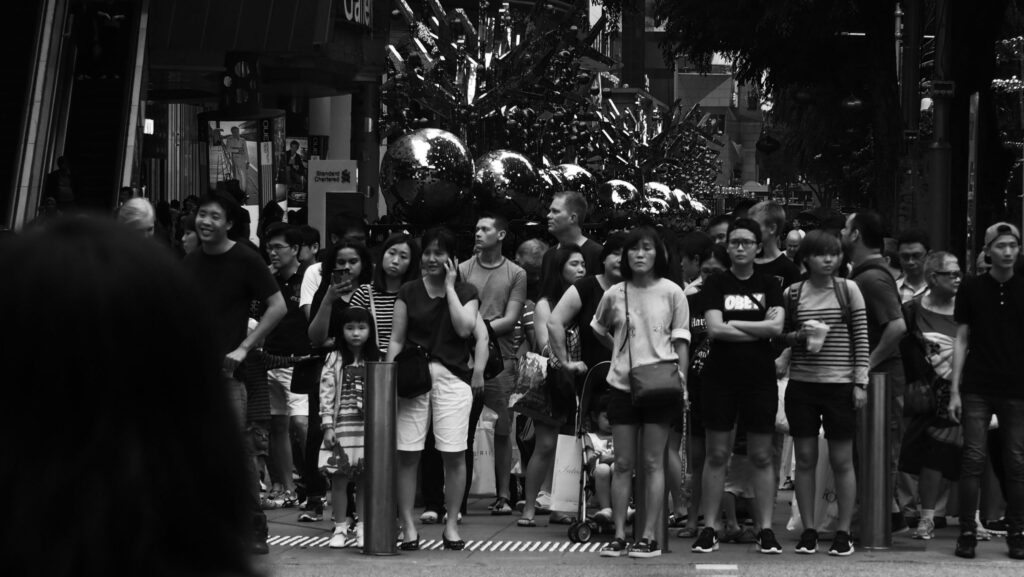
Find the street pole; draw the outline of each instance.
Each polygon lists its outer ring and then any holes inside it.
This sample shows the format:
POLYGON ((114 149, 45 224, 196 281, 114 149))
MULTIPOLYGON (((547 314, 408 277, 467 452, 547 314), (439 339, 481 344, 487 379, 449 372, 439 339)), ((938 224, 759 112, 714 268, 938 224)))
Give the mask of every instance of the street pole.
POLYGON ((951 100, 953 96, 954 86, 949 79, 951 67, 952 48, 951 37, 951 12, 952 8, 950 0, 936 0, 936 28, 935 73, 932 94, 934 105, 934 139, 929 148, 931 161, 930 174, 928 212, 928 232, 932 246, 950 248, 951 183, 951 169, 952 153, 949 137, 951 100))
POLYGON ((396 433, 397 417, 397 376, 395 363, 381 362, 368 362, 364 404, 366 421, 365 494, 363 506, 366 518, 365 522, 364 553, 370 555, 397 555, 396 534, 397 530, 396 515, 397 506, 396 501, 397 441, 396 433))
POLYGON ((887 373, 871 373, 867 393, 867 403, 858 413, 857 441, 859 458, 858 491, 860 507, 860 547, 869 550, 884 550, 892 547, 891 506, 893 499, 893 478, 891 472, 890 421, 890 386, 887 373))

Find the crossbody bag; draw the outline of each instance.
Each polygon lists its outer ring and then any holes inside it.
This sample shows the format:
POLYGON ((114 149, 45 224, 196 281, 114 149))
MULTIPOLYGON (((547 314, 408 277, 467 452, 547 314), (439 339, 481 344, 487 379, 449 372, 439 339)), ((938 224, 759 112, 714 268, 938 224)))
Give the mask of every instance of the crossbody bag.
POLYGON ((646 407, 678 402, 682 398, 683 388, 682 380, 679 375, 678 361, 663 361, 640 365, 634 365, 631 352, 631 316, 629 311, 628 294, 628 283, 624 283, 626 319, 625 329, 626 333, 625 343, 629 360, 629 379, 633 406, 646 407))

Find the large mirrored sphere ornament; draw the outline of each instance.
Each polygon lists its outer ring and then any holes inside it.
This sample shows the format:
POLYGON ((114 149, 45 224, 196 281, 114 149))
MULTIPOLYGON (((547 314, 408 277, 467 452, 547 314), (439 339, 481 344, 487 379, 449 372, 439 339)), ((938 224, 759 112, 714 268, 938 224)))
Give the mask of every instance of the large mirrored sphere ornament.
POLYGON ((482 209, 496 212, 510 219, 521 219, 530 216, 542 216, 547 207, 541 205, 540 179, 532 162, 522 154, 508 150, 496 150, 485 154, 476 160, 472 189, 476 201, 482 209))
POLYGON ((649 182, 644 184, 644 200, 641 211, 650 216, 658 216, 667 215, 671 207, 672 195, 671 190, 667 185, 657 182, 649 182))
POLYGON ((465 144, 453 134, 439 129, 427 128, 404 135, 389 146, 381 166, 381 188, 389 205, 399 217, 416 224, 432 224, 446 220, 447 216, 456 213, 472 183, 473 175, 473 161, 465 144))
POLYGON ((622 216, 629 212, 639 209, 640 194, 637 187, 628 181, 613 179, 601 184, 598 189, 598 202, 602 209, 610 210, 613 215, 622 216))
POLYGON ((591 201, 595 197, 597 190, 597 183, 591 172, 578 165, 566 163, 553 166, 545 169, 547 183, 551 188, 550 192, 555 193, 563 191, 578 191, 591 201))

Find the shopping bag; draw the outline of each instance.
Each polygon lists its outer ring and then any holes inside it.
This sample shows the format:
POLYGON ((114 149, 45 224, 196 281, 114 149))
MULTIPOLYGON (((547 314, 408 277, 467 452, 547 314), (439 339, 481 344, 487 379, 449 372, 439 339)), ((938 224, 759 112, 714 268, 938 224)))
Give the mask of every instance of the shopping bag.
MULTIPOLYGON (((818 440, 819 445, 818 460, 815 475, 816 496, 815 501, 814 529, 821 533, 834 532, 838 516, 838 503, 834 477, 831 469, 827 442, 822 433, 818 440)), ((791 503, 791 516, 787 524, 788 531, 802 532, 804 529, 798 504, 794 493, 791 503)))
POLYGON ((776 432, 788 435, 789 431, 789 425, 787 416, 785 410, 785 400, 786 390, 788 386, 789 377, 785 376, 777 380, 778 396, 778 400, 775 427, 776 432))
POLYGON ((470 495, 492 495, 496 494, 494 447, 494 428, 497 418, 496 412, 485 406, 481 413, 475 433, 473 449, 473 477, 471 481, 470 495))
POLYGON ((579 508, 579 485, 582 473, 582 441, 574 435, 559 435, 556 448, 551 496, 552 500, 551 510, 568 513, 577 513, 579 508))

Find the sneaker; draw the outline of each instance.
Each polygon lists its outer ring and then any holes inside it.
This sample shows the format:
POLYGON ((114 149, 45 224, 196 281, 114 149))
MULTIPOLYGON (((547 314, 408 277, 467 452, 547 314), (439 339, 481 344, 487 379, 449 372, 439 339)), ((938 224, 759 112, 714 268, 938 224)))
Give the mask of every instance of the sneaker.
POLYGON ((629 548, 628 556, 632 558, 653 558, 661 555, 661 551, 658 546, 657 541, 652 539, 642 538, 629 548))
POLYGON ((934 537, 935 525, 933 519, 923 518, 918 522, 918 524, 913 535, 913 539, 924 540, 930 540, 934 537))
POLYGON ((817 549, 818 535, 817 531, 813 529, 805 529, 802 534, 794 551, 799 554, 815 554, 817 549))
POLYGON ((600 551, 600 557, 619 557, 628 554, 629 548, 628 543, 623 539, 617 538, 602 547, 600 551))
POLYGON ((1024 560, 1024 533, 1020 532, 1015 532, 1012 534, 1008 535, 1007 539, 1008 551, 1008 556, 1013 559, 1024 560))
POLYGON ((542 491, 538 493, 535 502, 536 513, 541 515, 550 513, 550 508, 552 503, 551 496, 548 492, 542 491))
POLYGON ((844 531, 837 531, 828 552, 830 556, 848 556, 854 554, 854 547, 850 534, 844 531))
POLYGON ((757 536, 757 543, 759 547, 759 552, 766 554, 782 554, 782 548, 771 529, 762 529, 757 536))
POLYGON ((355 547, 362 549, 364 546, 364 529, 363 522, 360 521, 355 523, 354 527, 352 529, 353 534, 354 532, 355 547))
POLYGON ((509 500, 504 497, 498 497, 498 499, 494 505, 490 506, 490 514, 512 514, 512 505, 509 504, 509 500))
POLYGON ((593 521, 597 523, 606 525, 612 522, 612 508, 603 508, 595 513, 592 518, 593 521))
POLYGON ((350 539, 348 534, 349 526, 343 523, 335 525, 332 536, 328 544, 328 548, 345 548, 348 544, 350 539))
POLYGON ((319 522, 323 521, 323 516, 322 511, 318 512, 314 511, 307 511, 301 512, 298 516, 298 521, 310 523, 315 522, 319 522))
POLYGON ((424 524, 435 524, 438 522, 439 516, 437 512, 432 510, 425 510, 420 517, 420 522, 424 524))
POLYGON ((970 559, 975 558, 976 554, 977 536, 973 533, 961 533, 957 539, 955 551, 955 555, 962 558, 970 559))
POLYGON ((983 521, 979 524, 986 529, 991 534, 997 536, 1006 536, 1008 532, 1008 526, 1004 518, 999 520, 987 521, 983 521))
POLYGON ((691 547, 691 551, 701 553, 709 553, 719 549, 719 541, 716 531, 710 527, 705 527, 700 533, 697 539, 691 547))
POLYGON ((554 511, 549 514, 549 524, 562 525, 570 525, 576 522, 575 516, 564 512, 554 511))

